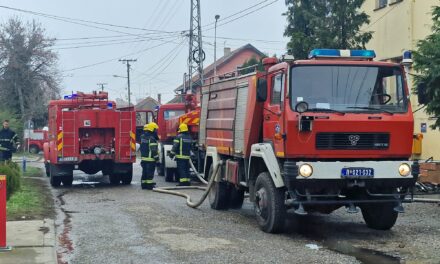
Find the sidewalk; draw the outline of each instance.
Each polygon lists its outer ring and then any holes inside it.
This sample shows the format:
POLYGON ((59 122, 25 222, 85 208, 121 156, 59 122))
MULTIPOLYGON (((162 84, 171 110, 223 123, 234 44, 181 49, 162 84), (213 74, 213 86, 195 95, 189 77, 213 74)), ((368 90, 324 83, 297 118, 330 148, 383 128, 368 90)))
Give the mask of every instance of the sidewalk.
POLYGON ((55 239, 54 220, 50 219, 43 220, 21 221, 7 221, 7 246, 12 246, 12 251, 2 252, 0 254, 0 263, 5 264, 13 264, 42 263, 47 264, 57 263, 55 243, 55 239))

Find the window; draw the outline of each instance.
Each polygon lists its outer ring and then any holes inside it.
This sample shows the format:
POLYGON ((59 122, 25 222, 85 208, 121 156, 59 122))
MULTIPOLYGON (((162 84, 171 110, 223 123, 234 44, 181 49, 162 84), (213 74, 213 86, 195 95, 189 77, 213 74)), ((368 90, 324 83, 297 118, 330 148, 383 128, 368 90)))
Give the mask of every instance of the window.
POLYGON ((387 6, 388 0, 376 0, 376 2, 375 9, 379 9, 383 8, 387 6))
POLYGON ((280 104, 282 100, 282 95, 284 90, 283 87, 284 87, 283 74, 278 74, 272 78, 272 89, 271 100, 271 104, 280 104))
POLYGON ((185 110, 168 110, 164 111, 164 119, 167 120, 168 120, 175 117, 185 114, 185 110))

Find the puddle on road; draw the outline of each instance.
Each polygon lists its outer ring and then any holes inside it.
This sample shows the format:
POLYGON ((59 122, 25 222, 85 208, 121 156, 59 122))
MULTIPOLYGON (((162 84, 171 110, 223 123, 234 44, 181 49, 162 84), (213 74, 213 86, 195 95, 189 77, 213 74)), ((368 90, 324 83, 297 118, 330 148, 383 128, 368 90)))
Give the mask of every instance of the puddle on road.
POLYGON ((349 243, 344 241, 333 241, 329 240, 323 242, 323 246, 328 249, 345 255, 353 256, 358 260, 365 264, 379 264, 377 263, 386 264, 400 264, 401 262, 399 257, 390 256, 379 251, 369 249, 365 248, 360 248, 353 246, 349 243))

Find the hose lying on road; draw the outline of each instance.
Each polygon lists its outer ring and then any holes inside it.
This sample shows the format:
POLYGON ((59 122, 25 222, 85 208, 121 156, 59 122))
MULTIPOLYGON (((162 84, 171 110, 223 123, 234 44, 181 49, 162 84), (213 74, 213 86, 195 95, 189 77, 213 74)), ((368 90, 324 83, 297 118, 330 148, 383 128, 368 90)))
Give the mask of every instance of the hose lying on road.
POLYGON ((422 198, 415 198, 411 201, 414 202, 429 203, 440 203, 440 199, 436 199, 422 198))
POLYGON ((191 160, 190 158, 189 162, 191 167, 195 173, 197 177, 202 183, 207 185, 209 183, 200 175, 202 174, 199 174, 191 160))
MULTIPOLYGON (((204 201, 208 195, 210 190, 214 184, 215 181, 219 174, 219 169, 221 164, 221 160, 215 167, 214 172, 211 178, 208 183, 207 187, 191 186, 169 187, 162 187, 154 188, 153 191, 156 192, 174 195, 179 196, 186 198, 186 203, 189 207, 194 208, 196 208, 200 206, 204 201), (177 190, 187 190, 189 189, 203 190, 205 191, 202 196, 198 202, 192 202, 191 199, 190 195, 182 192, 174 191, 177 190)), ((190 163, 194 170, 194 166, 191 161, 190 163)), ((196 170, 195 169, 196 174, 201 178, 198 174, 196 170)))

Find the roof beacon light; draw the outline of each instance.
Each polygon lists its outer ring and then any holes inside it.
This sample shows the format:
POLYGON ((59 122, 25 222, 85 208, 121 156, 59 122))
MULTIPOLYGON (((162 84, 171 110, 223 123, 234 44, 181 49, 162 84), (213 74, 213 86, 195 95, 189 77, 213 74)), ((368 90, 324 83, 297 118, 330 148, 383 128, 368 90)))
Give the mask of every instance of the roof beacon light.
POLYGON ((65 100, 77 98, 77 94, 73 94, 69 95, 65 95, 64 98, 65 100))
POLYGON ((402 60, 402 64, 406 66, 408 66, 412 65, 413 61, 412 59, 412 55, 411 51, 407 50, 406 49, 403 53, 402 60))
POLYGON ((327 49, 313 49, 309 54, 309 59, 316 58, 343 58, 364 59, 372 59, 376 57, 375 51, 371 50, 349 50, 327 49))

